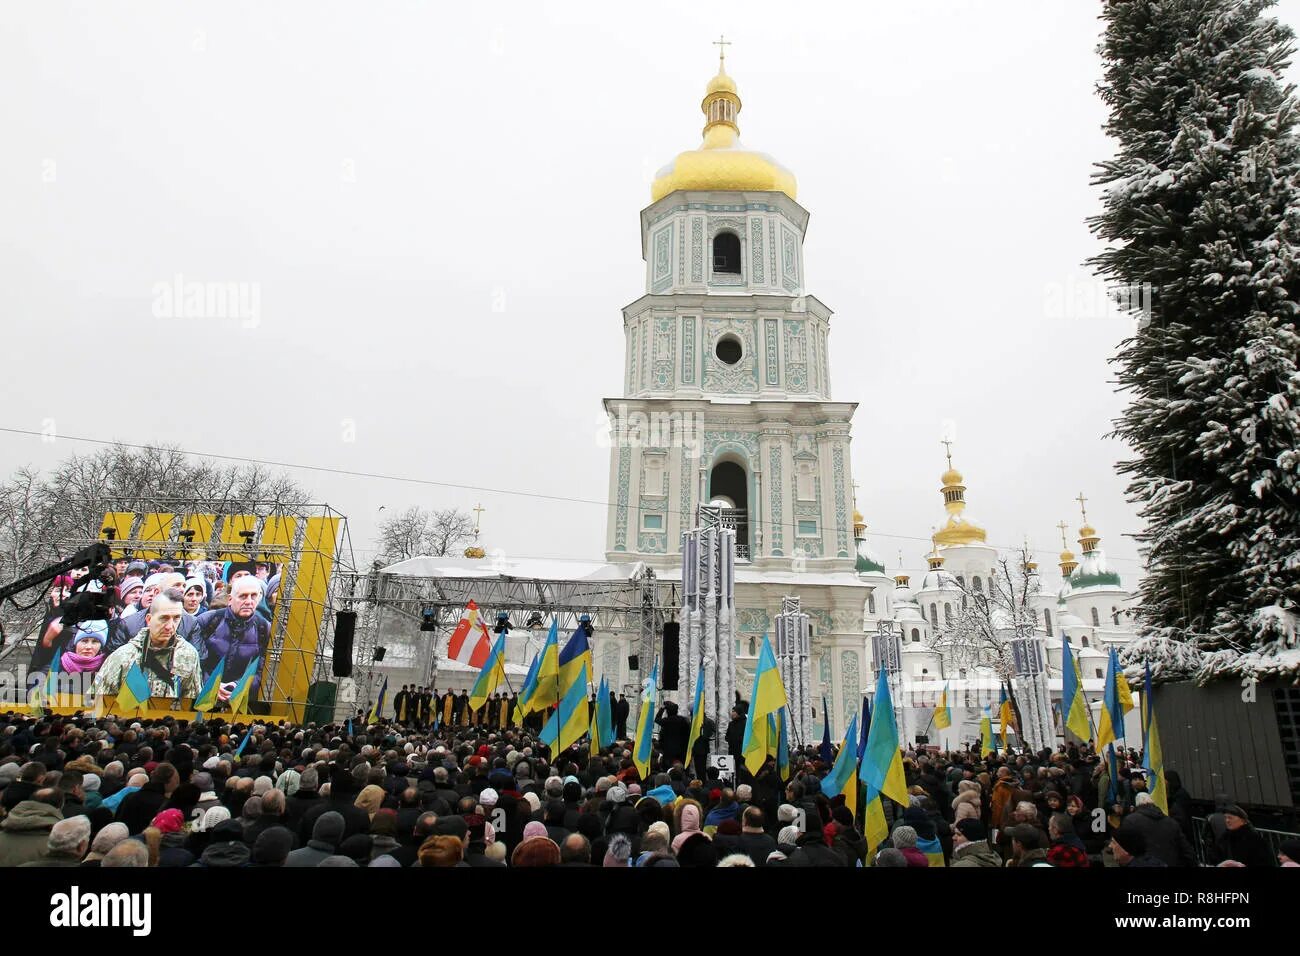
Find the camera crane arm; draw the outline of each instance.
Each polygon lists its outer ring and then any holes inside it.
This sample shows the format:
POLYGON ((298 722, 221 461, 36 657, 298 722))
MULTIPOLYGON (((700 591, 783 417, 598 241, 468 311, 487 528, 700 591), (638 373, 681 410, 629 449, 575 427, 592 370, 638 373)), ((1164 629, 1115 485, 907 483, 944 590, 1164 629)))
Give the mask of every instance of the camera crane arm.
POLYGON ((79 567, 89 566, 93 567, 111 562, 112 558, 110 546, 103 542, 95 542, 66 559, 15 580, 6 585, 0 585, 0 604, 20 593, 79 567))

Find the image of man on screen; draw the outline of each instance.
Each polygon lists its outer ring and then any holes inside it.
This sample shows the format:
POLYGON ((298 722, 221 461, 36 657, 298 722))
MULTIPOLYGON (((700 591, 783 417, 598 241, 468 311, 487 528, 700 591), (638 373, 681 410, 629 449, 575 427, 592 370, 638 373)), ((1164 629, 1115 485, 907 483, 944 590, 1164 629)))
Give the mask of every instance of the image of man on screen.
MULTIPOLYGON (((263 663, 270 638, 270 622, 256 611, 264 596, 264 583, 254 575, 247 574, 235 578, 229 584, 229 602, 226 607, 206 612, 198 617, 193 637, 202 662, 204 681, 224 661, 218 697, 221 702, 228 701, 239 679, 254 658, 261 658, 263 663)), ((260 668, 252 680, 249 701, 260 701, 260 668)))

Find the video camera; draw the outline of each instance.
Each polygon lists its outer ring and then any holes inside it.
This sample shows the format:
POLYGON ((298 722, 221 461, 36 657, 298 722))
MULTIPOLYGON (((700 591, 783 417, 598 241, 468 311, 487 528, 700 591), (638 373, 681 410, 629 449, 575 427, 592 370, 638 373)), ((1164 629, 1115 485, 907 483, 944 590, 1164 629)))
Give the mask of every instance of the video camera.
POLYGON ((117 582, 117 572, 113 562, 110 549, 101 542, 84 549, 70 560, 70 566, 74 568, 84 566, 89 568, 88 573, 80 579, 69 596, 61 602, 63 628, 69 632, 85 621, 110 619, 112 610, 118 601, 116 589, 117 582))

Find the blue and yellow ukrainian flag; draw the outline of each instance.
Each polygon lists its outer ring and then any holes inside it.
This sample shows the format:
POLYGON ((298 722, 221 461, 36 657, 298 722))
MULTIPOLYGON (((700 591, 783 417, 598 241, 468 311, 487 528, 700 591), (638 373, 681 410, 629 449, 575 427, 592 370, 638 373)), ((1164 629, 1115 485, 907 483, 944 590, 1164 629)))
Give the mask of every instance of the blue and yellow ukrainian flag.
POLYGON ((769 741, 769 723, 766 718, 788 704, 786 693, 769 640, 764 635, 756 670, 742 750, 743 760, 751 773, 757 774, 767 759, 769 748, 775 748, 775 741, 769 741))
POLYGON ((538 738, 551 749, 553 760, 590 730, 587 670, 585 660, 576 675, 571 671, 575 679, 566 689, 558 707, 551 713, 538 738))
POLYGON ((136 710, 146 706, 151 695, 151 686, 138 661, 132 664, 123 677, 116 699, 115 705, 116 709, 136 710))
POLYGON ((821 782, 821 791, 827 798, 831 798, 844 793, 846 806, 856 817, 857 809, 858 762, 856 757, 858 738, 858 718, 855 713, 848 727, 831 771, 821 782))
POLYGON ((517 702, 517 706, 520 716, 526 715, 531 712, 530 704, 536 689, 541 660, 541 652, 534 655, 519 694, 517 702))
POLYGON ((779 779, 783 782, 790 778, 791 763, 790 758, 787 724, 788 708, 782 708, 775 716, 777 731, 776 765, 779 779))
POLYGON ((987 756, 996 753, 997 748, 994 738, 992 726, 992 720, 987 705, 980 720, 981 740, 981 756, 987 756))
POLYGON ((1007 732, 1009 726, 1014 726, 1014 714, 1010 700, 1006 682, 1002 682, 1001 693, 999 708, 1000 730, 1001 743, 1004 750, 1009 749, 1009 742, 1007 732))
POLYGON ((635 766, 643 780, 647 779, 653 748, 653 731, 658 679, 658 661, 656 660, 647 685, 642 692, 638 716, 635 745, 632 758, 635 766))
POLYGON ((196 714, 202 714, 211 711, 218 702, 218 692, 224 670, 225 658, 221 659, 201 688, 199 696, 194 700, 193 704, 196 714))
POLYGON ((859 772, 860 778, 867 788, 866 795, 869 801, 879 793, 906 807, 910 802, 904 773, 896 723, 885 669, 881 667, 878 677, 875 698, 873 702, 871 725, 866 749, 859 772))
POLYGON ((594 670, 591 651, 584 628, 580 625, 574 632, 559 653, 558 658, 559 687, 561 696, 565 695, 574 683, 588 683, 594 670))
POLYGON ((922 838, 918 835, 916 846, 918 850, 925 854, 929 863, 929 868, 946 866, 941 844, 937 837, 927 838, 922 838))
MULTIPOLYGON (((383 709, 385 702, 389 678, 385 677, 378 697, 367 718, 368 725, 377 723, 382 714, 383 709)), ((232 706, 233 708, 234 697, 232 694, 232 706)))
POLYGON ((1148 772, 1148 789, 1154 803, 1167 815, 1169 811, 1167 785, 1164 774, 1163 757, 1153 702, 1150 666, 1148 662, 1145 669, 1143 689, 1143 696, 1145 712, 1145 737, 1143 751, 1143 766, 1148 772))
POLYGON ((603 675, 598 694, 595 716, 598 744, 600 748, 610 747, 614 742, 614 736, 612 712, 609 696, 609 689, 607 680, 603 675))
POLYGON ((1117 674, 1119 668, 1117 655, 1112 648, 1108 657, 1108 664, 1101 710, 1098 723, 1097 748, 1102 749, 1123 735, 1123 714, 1120 701, 1117 674))
POLYGON ((691 763, 694 745, 701 735, 705 713, 704 703, 705 677, 704 668, 702 664, 698 670, 697 679, 691 717, 691 723, 686 754, 687 767, 691 763))
POLYGON ((1086 701, 1084 697, 1080 672, 1067 636, 1063 630, 1062 679, 1063 683, 1062 704, 1064 726, 1081 740, 1086 741, 1091 738, 1091 725, 1086 701))
POLYGON ((505 634, 501 633, 498 637, 470 693, 469 706, 471 712, 480 710, 499 686, 506 682, 506 676, 504 668, 505 646, 505 634))
POLYGON ((945 729, 951 726, 951 709, 948 697, 949 682, 946 681, 936 706, 934 717, 935 727, 940 730, 945 729))
MULTIPOLYGON (((232 714, 246 712, 247 700, 251 690, 251 685, 260 665, 260 656, 253 658, 248 664, 244 673, 237 682, 229 701, 232 714)), ((382 707, 383 697, 381 692, 379 707, 382 707)), ((387 678, 383 689, 386 690, 387 678)))

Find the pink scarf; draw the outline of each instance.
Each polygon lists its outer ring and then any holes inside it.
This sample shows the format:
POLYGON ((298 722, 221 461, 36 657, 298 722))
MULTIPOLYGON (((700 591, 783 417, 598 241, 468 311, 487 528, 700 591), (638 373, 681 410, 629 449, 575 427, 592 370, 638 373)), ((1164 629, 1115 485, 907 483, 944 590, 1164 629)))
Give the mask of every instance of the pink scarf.
POLYGON ((95 672, 100 668, 105 659, 105 655, 101 653, 89 659, 81 657, 70 651, 65 653, 60 657, 61 670, 65 672, 76 673, 95 672))

